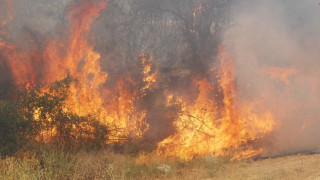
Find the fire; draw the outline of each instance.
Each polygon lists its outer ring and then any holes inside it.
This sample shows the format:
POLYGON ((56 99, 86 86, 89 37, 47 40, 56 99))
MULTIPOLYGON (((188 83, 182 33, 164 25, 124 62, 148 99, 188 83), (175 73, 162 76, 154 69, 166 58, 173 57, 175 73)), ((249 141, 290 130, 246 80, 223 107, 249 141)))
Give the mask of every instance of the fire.
POLYGON ((197 19, 197 15, 198 13, 200 17, 202 16, 202 12, 204 8, 205 7, 203 7, 201 2, 196 2, 198 1, 194 2, 195 4, 199 3, 199 6, 194 8, 193 11, 193 22, 192 27, 189 31, 192 33, 195 33, 196 31, 196 27, 197 21, 196 23, 197 19))
POLYGON ((152 70, 152 63, 151 63, 153 58, 151 57, 148 58, 146 54, 142 54, 140 55, 141 59, 141 64, 143 67, 143 81, 145 84, 141 89, 145 96, 145 91, 148 89, 150 89, 152 85, 156 82, 157 73, 153 73, 152 70))
MULTIPOLYGON (((92 24, 100 15, 101 11, 107 7, 106 1, 102 0, 89 1, 81 0, 72 3, 66 11, 69 24, 68 34, 63 37, 55 37, 45 41, 43 48, 32 47, 27 51, 18 46, 18 42, 7 43, 0 38, 0 50, 11 69, 14 79, 17 84, 28 82, 32 83, 39 82, 52 82, 63 79, 67 72, 76 79, 77 83, 71 85, 70 91, 71 95, 66 104, 66 110, 81 116, 94 115, 99 121, 114 129, 111 134, 110 143, 118 142, 125 138, 140 140, 150 127, 147 121, 147 110, 136 106, 137 101, 147 95, 148 91, 154 87, 157 81, 158 72, 153 66, 153 58, 145 54, 141 53, 139 57, 140 62, 139 66, 140 70, 139 78, 133 77, 134 72, 128 72, 115 77, 116 81, 112 87, 107 87, 107 82, 110 75, 101 68, 100 61, 100 54, 94 50, 94 46, 88 42, 92 24)), ((264 149, 260 147, 255 147, 252 142, 269 134, 274 129, 274 121, 271 112, 263 108, 262 100, 249 101, 240 98, 237 92, 235 78, 235 71, 232 57, 224 50, 220 48, 220 57, 221 61, 218 73, 219 89, 212 84, 209 78, 199 77, 193 79, 193 85, 198 88, 199 93, 196 99, 192 101, 179 96, 167 95, 167 106, 176 105, 181 106, 181 111, 174 123, 177 132, 159 143, 156 152, 159 156, 176 157, 183 159, 189 159, 199 155, 206 155, 210 154, 221 156, 232 154, 235 158, 245 158, 260 154, 264 149), (223 105, 219 105, 214 93, 221 90, 223 97, 223 105)), ((55 132, 55 128, 42 131, 41 136, 45 138, 52 136, 55 132)), ((200 4, 198 8, 194 9, 194 22, 196 19, 197 11, 201 15, 204 7, 200 4)), ((286 82, 289 76, 295 72, 289 72, 279 77, 286 82)), ((35 109, 34 118, 39 118, 40 109, 35 109)), ((8 22, 1 19, 0 25, 1 29, 8 22)), ((42 94, 48 91, 44 88, 42 94)), ((276 70, 274 74, 278 74, 276 70)))
POLYGON ((250 142, 263 137, 273 130, 274 124, 272 114, 268 111, 257 110, 256 105, 261 105, 258 101, 250 102, 239 101, 237 94, 235 83, 235 72, 233 64, 233 58, 227 54, 225 50, 220 50, 220 56, 221 60, 219 76, 220 84, 224 97, 223 99, 224 107, 219 109, 211 93, 214 88, 207 78, 198 78, 194 80, 194 85, 197 86, 200 92, 197 99, 193 102, 189 102, 177 97, 169 96, 168 103, 177 103, 182 105, 182 112, 180 116, 174 123, 178 132, 175 135, 171 136, 159 143, 157 152, 159 156, 174 157, 178 157, 185 160, 190 159, 198 155, 205 155, 212 154, 218 156, 231 155, 235 158, 245 158, 260 154, 264 150, 261 148, 256 148, 250 145, 250 142))
POLYGON ((136 140, 141 138, 144 132, 148 130, 148 125, 146 122, 146 111, 137 112, 135 105, 135 101, 137 96, 136 92, 130 90, 130 89, 122 78, 118 83, 116 91, 118 91, 117 95, 110 101, 106 107, 107 113, 108 114, 106 118, 107 122, 113 126, 114 126, 118 129, 115 132, 114 137, 129 137, 136 140))
MULTIPOLYGON (((6 46, 3 54, 5 55, 14 77, 17 84, 28 82, 33 83, 38 81, 43 82, 53 82, 64 78, 67 71, 73 78, 77 79, 77 83, 71 85, 71 96, 66 105, 68 110, 78 115, 83 116, 94 114, 98 120, 107 125, 114 128, 111 139, 117 141, 123 137, 127 137, 139 139, 148 128, 145 110, 138 111, 135 106, 135 102, 138 97, 144 96, 146 91, 156 82, 156 74, 152 69, 152 58, 142 53, 140 57, 142 69, 142 77, 143 79, 141 83, 132 82, 129 77, 119 77, 116 87, 104 87, 108 77, 108 73, 102 70, 100 64, 100 54, 94 51, 94 46, 88 43, 89 35, 93 21, 100 16, 100 12, 106 8, 106 2, 103 0, 92 1, 82 0, 72 3, 67 10, 69 25, 69 36, 66 40, 59 37, 53 40, 49 40, 44 48, 30 52, 26 52, 15 46, 6 46), (132 87, 137 83, 140 88, 132 90, 132 87), (44 68, 38 71, 37 67, 44 68), (42 71, 45 73, 37 74, 42 71)), ((43 131, 43 134, 53 133, 54 129, 49 131, 43 131)), ((39 112, 35 110, 35 118, 38 116, 39 112)), ((47 91, 43 88, 43 92, 47 91)))
POLYGON ((144 134, 149 128, 146 117, 146 110, 142 109, 143 110, 137 110, 135 103, 138 99, 146 95, 146 91, 152 88, 156 81, 157 77, 157 72, 153 72, 152 67, 152 58, 143 53, 141 53, 139 57, 142 69, 141 72, 141 79, 137 82, 132 79, 129 71, 123 76, 118 79, 116 88, 112 91, 107 92, 105 93, 112 97, 109 101, 106 102, 105 108, 107 112, 106 120, 111 126, 115 126, 116 130, 113 136, 116 137, 128 137, 131 139, 138 140, 142 138, 144 134))

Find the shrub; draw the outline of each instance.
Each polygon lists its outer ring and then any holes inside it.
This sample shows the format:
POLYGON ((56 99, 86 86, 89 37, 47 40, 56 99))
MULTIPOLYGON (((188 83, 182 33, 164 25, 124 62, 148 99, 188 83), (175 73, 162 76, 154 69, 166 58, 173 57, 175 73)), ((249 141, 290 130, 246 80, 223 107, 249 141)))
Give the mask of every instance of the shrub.
POLYGON ((48 142, 69 147, 90 146, 99 147, 107 141, 107 136, 109 131, 107 127, 99 122, 94 116, 94 114, 86 116, 80 116, 70 111, 66 103, 66 102, 70 96, 70 85, 76 81, 69 75, 61 81, 57 81, 51 84, 47 85, 28 86, 28 88, 24 88, 19 94, 19 101, 22 113, 27 121, 34 122, 34 129, 38 137, 37 137, 40 142, 48 142))
POLYGON ((31 134, 32 124, 30 121, 24 121, 24 119, 18 114, 17 107, 15 104, 5 101, 0 101, 0 155, 4 156, 5 155, 10 155, 20 149, 23 145, 27 143, 27 141, 31 134))
POLYGON ((105 144, 108 138, 109 131, 106 125, 101 124, 95 117, 94 114, 86 116, 80 116, 70 111, 67 106, 67 101, 70 96, 70 90, 71 84, 77 82, 69 75, 62 80, 49 84, 27 85, 19 88, 17 95, 11 102, 0 101, 0 134, 1 144, 0 151, 1 155, 9 155, 20 149, 25 143, 35 142, 47 144, 48 143, 73 149, 79 148, 80 147, 99 148, 105 144))

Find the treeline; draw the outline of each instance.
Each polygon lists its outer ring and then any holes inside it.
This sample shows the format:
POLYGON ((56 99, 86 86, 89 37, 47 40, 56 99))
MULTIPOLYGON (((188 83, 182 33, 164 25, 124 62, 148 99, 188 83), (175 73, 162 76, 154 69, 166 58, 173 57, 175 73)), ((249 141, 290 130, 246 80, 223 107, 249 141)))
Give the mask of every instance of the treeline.
POLYGON ((103 147, 108 139, 109 130, 107 126, 102 124, 95 118, 94 114, 86 116, 80 116, 70 111, 67 107, 66 103, 70 95, 70 88, 72 83, 76 83, 75 79, 68 75, 63 80, 48 84, 26 85, 17 88, 14 96, 6 100, 0 100, 0 155, 5 156, 12 155, 16 152, 24 148, 28 148, 50 144, 56 147, 62 147, 70 149, 88 148, 95 149, 103 147))

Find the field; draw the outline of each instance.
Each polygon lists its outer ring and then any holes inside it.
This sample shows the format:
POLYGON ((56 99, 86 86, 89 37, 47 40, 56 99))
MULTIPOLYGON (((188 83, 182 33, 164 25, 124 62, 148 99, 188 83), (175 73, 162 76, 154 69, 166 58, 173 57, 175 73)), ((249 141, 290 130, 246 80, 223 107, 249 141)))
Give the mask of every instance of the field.
POLYGON ((15 157, 9 157, 0 161, 0 179, 320 179, 320 154, 308 155, 294 155, 282 157, 257 160, 230 161, 228 158, 217 158, 213 157, 205 158, 198 158, 186 162, 175 160, 166 160, 148 159, 144 161, 136 157, 104 151, 94 152, 83 152, 70 154, 62 151, 59 152, 46 149, 42 151, 42 154, 34 155, 25 151, 22 155, 18 153, 15 157))
POLYGON ((320 21, 315 17, 320 17, 320 0, 272 0, 264 1, 240 0, 43 0, 0 0, 0 180, 52 180, 93 180, 97 179, 118 180, 188 179, 192 180, 225 179, 320 179, 320 60, 320 21))

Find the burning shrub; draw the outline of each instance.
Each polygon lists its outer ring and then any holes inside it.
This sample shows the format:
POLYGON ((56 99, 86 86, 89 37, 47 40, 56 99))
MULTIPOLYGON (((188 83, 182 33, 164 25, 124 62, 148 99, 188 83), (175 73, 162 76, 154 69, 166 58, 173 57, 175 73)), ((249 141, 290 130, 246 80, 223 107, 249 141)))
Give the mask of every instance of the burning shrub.
POLYGON ((96 120, 95 115, 91 114, 86 116, 79 116, 70 110, 66 101, 68 101, 70 97, 70 88, 72 83, 76 83, 75 79, 68 75, 63 80, 48 84, 32 85, 28 85, 20 89, 18 94, 17 103, 19 107, 18 112, 24 121, 32 123, 32 131, 34 135, 33 138, 39 142, 44 143, 49 143, 71 147, 88 146, 99 147, 107 141, 109 129, 96 120))

